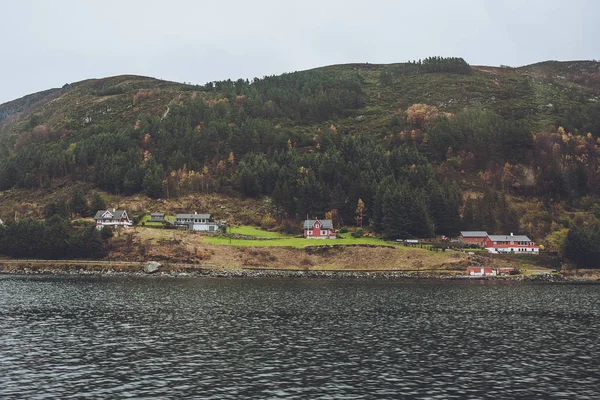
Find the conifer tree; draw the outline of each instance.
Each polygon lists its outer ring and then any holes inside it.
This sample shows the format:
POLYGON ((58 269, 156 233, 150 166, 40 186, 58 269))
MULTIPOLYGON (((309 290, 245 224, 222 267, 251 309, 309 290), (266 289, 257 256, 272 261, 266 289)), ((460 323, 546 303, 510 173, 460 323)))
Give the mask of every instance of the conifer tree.
POLYGON ((76 215, 83 216, 88 216, 89 212, 88 202, 84 195, 82 190, 79 188, 74 188, 71 193, 71 197, 69 201, 69 208, 71 212, 76 215))

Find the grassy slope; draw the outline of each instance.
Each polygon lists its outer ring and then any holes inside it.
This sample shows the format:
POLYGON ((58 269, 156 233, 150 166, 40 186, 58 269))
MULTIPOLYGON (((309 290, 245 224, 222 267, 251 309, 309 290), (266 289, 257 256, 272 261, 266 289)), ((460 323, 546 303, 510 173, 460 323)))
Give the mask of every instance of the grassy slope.
MULTIPOLYGON (((388 246, 394 245, 393 243, 387 242, 381 239, 373 238, 354 238, 348 234, 337 239, 319 240, 311 240, 300 237, 289 237, 281 236, 275 239, 263 240, 230 239, 226 237, 207 237, 204 239, 207 243, 225 245, 241 246, 262 247, 285 246, 298 248, 302 248, 310 246, 335 245, 365 245, 388 246)), ((271 232, 265 232, 266 235, 271 234, 271 232)), ((260 237, 268 237, 270 236, 257 236, 260 237)))
MULTIPOLYGON (((332 122, 351 133, 360 132, 387 134, 388 125, 395 112, 416 103, 427 103, 447 112, 457 112, 467 107, 482 106, 504 114, 521 114, 532 115, 539 126, 547 127, 557 109, 572 106, 578 101, 598 101, 600 93, 594 82, 584 85, 573 82, 577 74, 600 71, 600 63, 590 62, 547 62, 514 69, 504 69, 492 67, 474 67, 473 75, 437 74, 414 74, 397 76, 391 86, 383 86, 378 82, 381 70, 399 65, 354 64, 330 66, 319 68, 345 74, 359 74, 363 78, 366 104, 364 108, 356 111, 354 116, 313 126, 315 127, 290 125, 294 130, 314 132, 313 128, 326 128, 332 122)), ((184 101, 200 91, 199 87, 137 76, 125 75, 100 79, 92 79, 75 83, 63 89, 55 89, 30 95, 18 100, 0 105, 0 113, 4 112, 6 119, 0 126, 0 136, 15 138, 32 127, 28 125, 33 115, 37 115, 42 123, 52 130, 75 134, 79 130, 99 122, 113 122, 119 125, 133 124, 141 112, 163 116, 170 103, 184 101), (123 92, 116 94, 105 94, 115 90, 123 92)))
POLYGON ((281 233, 277 232, 273 232, 262 230, 258 228, 251 226, 236 226, 228 228, 228 233, 237 235, 241 235, 257 237, 262 238, 285 238, 289 236, 287 236, 281 233))
POLYGON ((0 106, 0 110, 5 109, 13 111, 0 126, 0 137, 9 138, 14 141, 21 133, 31 129, 30 119, 35 115, 38 120, 50 130, 62 132, 67 135, 76 135, 79 130, 92 126, 97 123, 113 123, 117 126, 132 125, 141 113, 150 113, 163 116, 169 103, 183 100, 194 87, 187 85, 138 76, 124 75, 100 79, 92 79, 74 83, 67 87, 53 90, 46 96, 42 96, 35 102, 27 101, 28 96, 0 106), (12 103, 16 104, 12 107, 7 107, 12 103))
POLYGON ((326 244, 357 244, 361 243, 376 244, 381 243, 376 239, 342 239, 338 241, 311 240, 295 238, 268 240, 240 240, 243 244, 237 245, 233 241, 231 246, 212 237, 192 232, 138 227, 128 231, 119 231, 112 241, 112 250, 109 258, 135 261, 152 259, 174 262, 196 263, 200 265, 240 268, 246 267, 282 269, 337 269, 346 270, 369 269, 394 270, 429 270, 462 271, 469 263, 467 254, 455 252, 441 253, 418 248, 394 247, 326 246, 326 244), (132 235, 132 246, 126 246, 128 234, 132 235), (278 242, 278 245, 262 246, 265 242, 278 242))

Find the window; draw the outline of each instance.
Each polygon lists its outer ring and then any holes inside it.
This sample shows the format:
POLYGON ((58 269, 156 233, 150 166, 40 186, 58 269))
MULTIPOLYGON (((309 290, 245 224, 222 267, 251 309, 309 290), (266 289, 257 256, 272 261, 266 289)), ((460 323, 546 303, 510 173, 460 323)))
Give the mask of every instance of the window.
POLYGON ((325 230, 321 230, 321 235, 327 235, 327 231, 325 230))
POLYGON ((312 230, 308 230, 307 236, 308 235, 312 235, 312 230))

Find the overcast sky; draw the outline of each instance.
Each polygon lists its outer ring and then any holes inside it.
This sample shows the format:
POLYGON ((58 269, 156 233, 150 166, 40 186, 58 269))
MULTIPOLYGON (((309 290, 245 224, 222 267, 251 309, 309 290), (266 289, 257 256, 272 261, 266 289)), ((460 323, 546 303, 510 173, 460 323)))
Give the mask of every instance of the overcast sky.
POLYGON ((82 0, 0 0, 0 35, 2 39, 0 66, 0 104, 31 93, 86 79, 125 74, 135 74, 182 82, 201 84, 215 80, 260 77, 333 64, 357 62, 392 63, 434 56, 460 56, 473 65, 504 65, 518 66, 548 60, 600 59, 600 1, 590 0, 386 0, 223 0, 219 1, 187 0, 117 0, 90 1, 82 0))

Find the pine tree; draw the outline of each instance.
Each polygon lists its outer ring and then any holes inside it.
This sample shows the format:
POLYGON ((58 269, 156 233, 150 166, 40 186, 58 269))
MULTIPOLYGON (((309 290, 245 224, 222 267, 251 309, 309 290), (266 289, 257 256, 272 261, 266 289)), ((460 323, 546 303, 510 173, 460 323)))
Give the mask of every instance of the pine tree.
POLYGON ((81 216, 88 216, 89 210, 88 203, 84 195, 82 190, 76 187, 71 193, 71 197, 69 201, 69 208, 72 213, 81 216))
POLYGON ((91 212, 95 214, 97 211, 106 209, 106 203, 104 199, 98 192, 94 192, 91 199, 90 206, 91 212))

